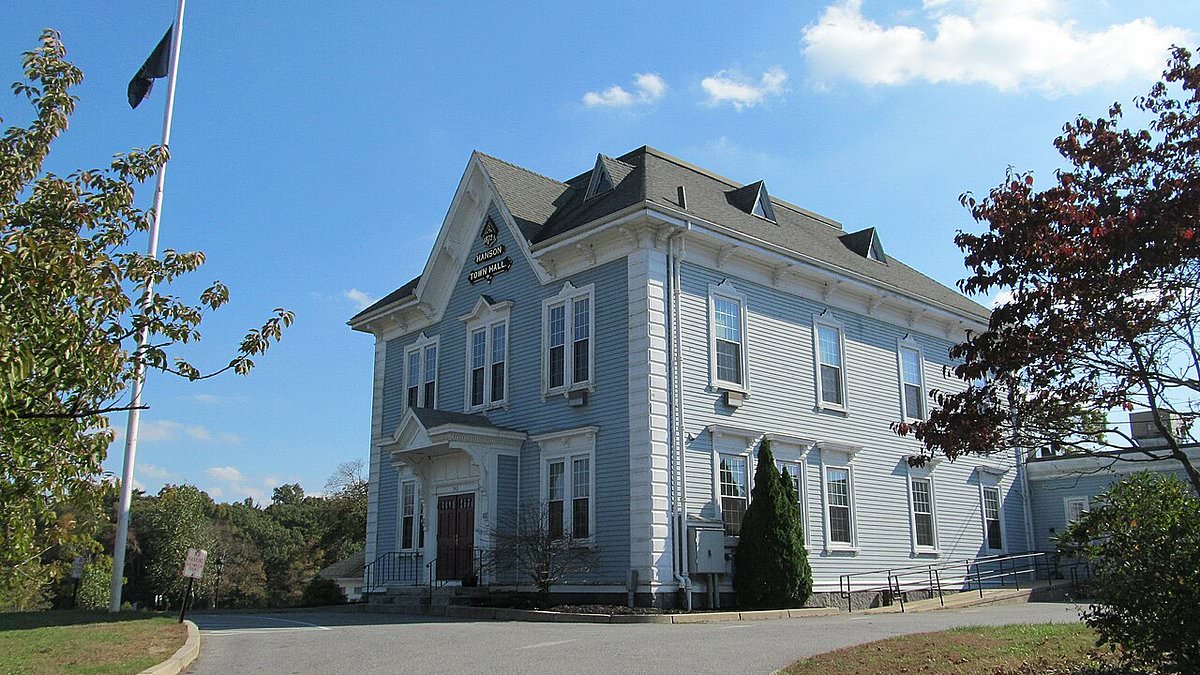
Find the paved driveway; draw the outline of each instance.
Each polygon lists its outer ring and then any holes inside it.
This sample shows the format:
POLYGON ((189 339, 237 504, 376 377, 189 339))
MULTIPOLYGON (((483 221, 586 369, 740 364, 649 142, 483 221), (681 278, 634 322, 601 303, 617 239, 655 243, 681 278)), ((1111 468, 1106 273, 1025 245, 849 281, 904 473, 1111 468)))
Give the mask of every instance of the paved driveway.
POLYGON ((460 620, 357 613, 295 613, 260 615, 192 615, 202 631, 201 656, 187 672, 197 675, 247 673, 768 673, 805 656, 900 634, 941 630, 955 626, 1078 621, 1078 608, 1073 604, 1035 603, 904 614, 851 615, 729 623, 669 625, 657 624, 620 625, 566 624, 460 620))

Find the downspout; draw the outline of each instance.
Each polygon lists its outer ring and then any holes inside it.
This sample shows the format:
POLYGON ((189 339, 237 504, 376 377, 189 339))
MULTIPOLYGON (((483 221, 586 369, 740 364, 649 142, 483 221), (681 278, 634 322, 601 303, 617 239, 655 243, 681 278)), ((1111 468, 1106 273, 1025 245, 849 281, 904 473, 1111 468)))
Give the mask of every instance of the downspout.
POLYGON ((683 407, 682 352, 679 303, 681 294, 679 269, 684 247, 683 236, 691 226, 689 221, 685 228, 671 234, 667 241, 668 295, 669 300, 668 319, 669 358, 668 362, 671 441, 674 451, 675 463, 678 468, 677 477, 672 477, 676 501, 676 512, 673 526, 679 554, 674 559, 679 566, 674 574, 676 583, 684 590, 685 608, 689 611, 693 610, 692 585, 689 574, 689 554, 687 538, 686 444, 683 407), (675 254, 675 241, 679 239, 679 253, 675 254))
POLYGON ((1025 526, 1026 550, 1030 552, 1034 551, 1034 542, 1030 486, 1027 470, 1027 462, 1030 455, 1017 446, 1014 450, 1018 474, 1021 484, 1025 526))

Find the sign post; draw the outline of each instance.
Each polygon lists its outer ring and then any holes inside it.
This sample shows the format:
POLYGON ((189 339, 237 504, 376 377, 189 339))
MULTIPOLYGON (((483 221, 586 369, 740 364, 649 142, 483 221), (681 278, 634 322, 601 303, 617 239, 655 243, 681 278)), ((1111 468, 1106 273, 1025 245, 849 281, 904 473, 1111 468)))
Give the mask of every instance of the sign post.
POLYGON ((74 587, 72 601, 72 608, 77 608, 77 601, 80 583, 83 576, 85 559, 81 556, 76 556, 73 561, 71 573, 71 578, 73 579, 74 587))
POLYGON ((182 576, 188 578, 188 585, 181 606, 179 622, 183 623, 186 611, 191 601, 194 581, 201 578, 208 553, 203 549, 189 548, 183 569, 182 576))

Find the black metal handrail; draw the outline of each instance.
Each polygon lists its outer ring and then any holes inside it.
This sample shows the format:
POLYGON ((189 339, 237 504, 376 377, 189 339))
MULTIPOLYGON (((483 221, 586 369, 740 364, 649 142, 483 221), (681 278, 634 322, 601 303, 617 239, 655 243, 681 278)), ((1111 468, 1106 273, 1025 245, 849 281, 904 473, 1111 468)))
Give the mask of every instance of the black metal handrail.
POLYGON ((417 586, 420 582, 419 573, 421 561, 421 553, 414 551, 385 552, 364 567, 364 592, 368 593, 377 592, 389 586, 417 586))
POLYGON ((1006 586, 1009 578, 1019 590, 1021 576, 1028 574, 1034 579, 1045 577, 1053 585, 1049 562, 1044 551, 1018 554, 985 556, 968 560, 943 561, 845 574, 839 576, 839 592, 841 597, 846 598, 848 611, 853 611, 853 592, 885 591, 900 603, 901 611, 905 610, 905 593, 917 591, 926 591, 937 594, 940 602, 944 607, 944 581, 951 583, 957 578, 960 588, 965 583, 967 591, 978 589, 981 598, 985 583, 998 582, 1001 587, 1006 586), (868 577, 878 580, 882 575, 886 578, 885 584, 871 583, 855 588, 854 583, 855 578, 868 577), (961 570, 961 575, 946 574, 961 570))
POLYGON ((427 585, 429 597, 432 598, 434 588, 440 588, 452 581, 459 581, 466 585, 478 584, 484 568, 484 561, 487 555, 485 549, 474 547, 463 547, 459 549, 451 547, 442 551, 456 558, 461 564, 461 556, 465 553, 468 557, 468 566, 467 570, 457 569, 458 575, 455 579, 441 579, 437 573, 438 558, 434 558, 425 563, 427 585))

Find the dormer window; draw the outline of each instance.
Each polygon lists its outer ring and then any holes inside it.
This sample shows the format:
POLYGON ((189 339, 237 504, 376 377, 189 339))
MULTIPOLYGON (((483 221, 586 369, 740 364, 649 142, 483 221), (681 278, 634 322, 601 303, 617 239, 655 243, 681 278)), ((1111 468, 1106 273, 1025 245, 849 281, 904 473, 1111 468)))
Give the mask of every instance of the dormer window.
POLYGON ((773 223, 777 222, 771 201, 763 180, 731 191, 726 193, 727 199, 730 203, 745 212, 773 223))
POLYGON ((876 262, 886 264, 887 260, 881 241, 875 228, 867 228, 856 232, 843 235, 840 238, 844 245, 852 251, 863 257, 876 262))
POLYGON ((614 188, 614 181, 604 161, 602 155, 598 155, 585 196, 585 201, 610 191, 614 188))

